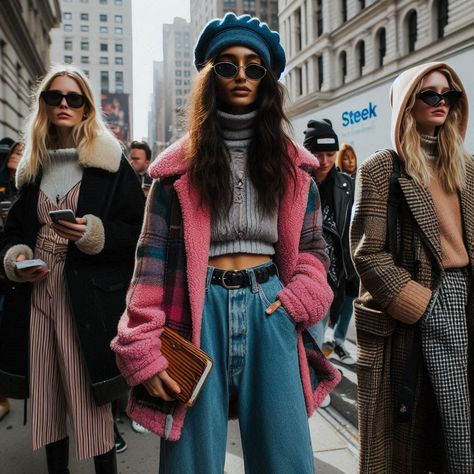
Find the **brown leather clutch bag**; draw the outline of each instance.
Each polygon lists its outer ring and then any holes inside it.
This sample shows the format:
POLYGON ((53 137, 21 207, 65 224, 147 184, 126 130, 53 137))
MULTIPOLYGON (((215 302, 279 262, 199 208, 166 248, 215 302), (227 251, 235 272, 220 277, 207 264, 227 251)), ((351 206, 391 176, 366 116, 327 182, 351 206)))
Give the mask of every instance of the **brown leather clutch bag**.
POLYGON ((165 327, 161 336, 161 351, 168 361, 169 365, 167 369, 168 375, 177 382, 181 389, 179 394, 171 393, 175 398, 184 403, 189 407, 193 406, 213 366, 213 361, 207 354, 194 344, 180 335, 172 329, 165 327))

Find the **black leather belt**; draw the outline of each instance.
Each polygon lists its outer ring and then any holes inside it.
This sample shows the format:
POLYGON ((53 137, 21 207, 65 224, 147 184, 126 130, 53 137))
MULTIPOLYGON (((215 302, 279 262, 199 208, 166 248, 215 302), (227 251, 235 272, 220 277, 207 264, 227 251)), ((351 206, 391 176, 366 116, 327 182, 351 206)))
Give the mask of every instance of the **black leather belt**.
MULTIPOLYGON (((243 287, 247 287, 251 285, 251 281, 249 273, 245 270, 228 270, 214 269, 211 279, 211 284, 216 284, 228 289, 238 289, 243 287)), ((275 264, 272 264, 266 267, 254 270, 253 269, 257 283, 265 283, 272 276, 277 275, 277 268, 275 264)))

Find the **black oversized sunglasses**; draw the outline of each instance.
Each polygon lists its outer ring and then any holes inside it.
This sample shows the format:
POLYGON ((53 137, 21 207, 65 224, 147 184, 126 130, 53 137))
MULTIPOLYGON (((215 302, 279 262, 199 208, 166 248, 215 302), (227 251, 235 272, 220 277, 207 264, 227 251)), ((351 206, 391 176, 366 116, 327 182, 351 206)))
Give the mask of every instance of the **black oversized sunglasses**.
POLYGON ((73 92, 68 92, 67 94, 63 94, 58 91, 48 91, 43 91, 40 96, 48 106, 59 106, 64 97, 69 107, 74 108, 79 108, 83 106, 85 102, 85 99, 83 95, 73 92))
POLYGON ((218 62, 213 67, 215 73, 220 76, 227 79, 232 78, 236 76, 240 68, 243 68, 245 73, 246 77, 251 80, 259 80, 263 78, 267 72, 266 68, 260 65, 256 64, 250 64, 246 66, 237 66, 230 62, 218 62))
POLYGON ((421 99, 424 102, 428 105, 434 107, 438 105, 444 99, 445 104, 450 107, 457 103, 462 96, 462 92, 457 90, 450 90, 440 94, 432 90, 427 90, 417 94, 417 98, 421 99))

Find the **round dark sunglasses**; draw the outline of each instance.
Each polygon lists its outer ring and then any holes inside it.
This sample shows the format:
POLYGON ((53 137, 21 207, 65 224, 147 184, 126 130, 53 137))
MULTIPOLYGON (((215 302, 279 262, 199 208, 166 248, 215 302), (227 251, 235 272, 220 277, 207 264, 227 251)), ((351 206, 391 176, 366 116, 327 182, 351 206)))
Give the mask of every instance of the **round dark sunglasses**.
POLYGON ((40 96, 48 106, 59 106, 64 97, 69 107, 74 108, 79 108, 83 106, 85 102, 84 96, 80 94, 72 92, 68 92, 67 94, 63 94, 58 91, 43 91, 40 96))
POLYGON ((449 107, 454 105, 462 96, 462 92, 457 90, 450 90, 440 94, 432 90, 427 90, 417 94, 417 98, 421 99, 424 102, 428 105, 434 107, 440 104, 443 99, 445 103, 449 107))
POLYGON ((260 65, 256 64, 252 64, 245 66, 237 66, 230 62, 220 62, 213 65, 214 72, 218 75, 224 78, 230 79, 236 76, 240 68, 243 68, 245 73, 246 77, 251 80, 259 80, 263 78, 267 72, 266 68, 260 65))

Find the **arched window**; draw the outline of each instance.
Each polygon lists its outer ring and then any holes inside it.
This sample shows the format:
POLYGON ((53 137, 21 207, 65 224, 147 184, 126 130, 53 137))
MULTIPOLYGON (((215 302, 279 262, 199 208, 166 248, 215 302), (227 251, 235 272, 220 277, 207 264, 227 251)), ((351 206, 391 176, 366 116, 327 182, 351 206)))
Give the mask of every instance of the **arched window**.
POLYGON ((414 9, 407 15, 408 45, 408 52, 412 52, 415 50, 415 46, 417 38, 417 13, 414 9))
POLYGON ((383 64, 384 58, 386 54, 386 32, 385 28, 381 28, 377 34, 378 56, 378 66, 382 68, 383 64))
POLYGON ((347 20, 347 0, 341 0, 341 11, 342 23, 346 22, 347 20))
POLYGON ((339 57, 339 61, 341 74, 341 83, 344 84, 346 80, 347 72, 347 56, 345 51, 342 51, 339 57))
POLYGON ((448 23, 448 0, 438 0, 437 5, 437 34, 439 40, 445 36, 445 28, 448 23))
POLYGON ((361 41, 357 44, 356 48, 358 64, 358 67, 359 77, 361 77, 363 73, 363 69, 365 65, 365 41, 361 41))

